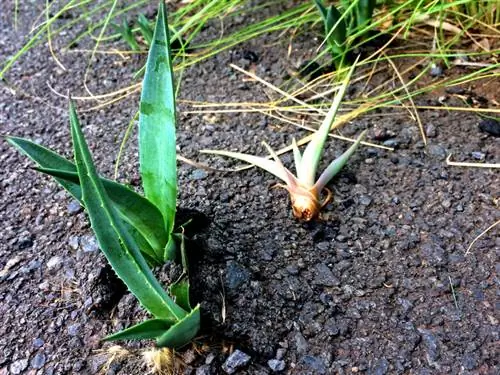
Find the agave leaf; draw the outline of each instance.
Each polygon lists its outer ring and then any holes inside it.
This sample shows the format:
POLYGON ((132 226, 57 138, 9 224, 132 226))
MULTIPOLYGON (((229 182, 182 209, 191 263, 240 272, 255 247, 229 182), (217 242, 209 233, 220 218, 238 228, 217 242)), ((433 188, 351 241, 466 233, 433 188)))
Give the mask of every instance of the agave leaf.
POLYGON ((177 348, 185 345, 195 336, 199 329, 200 323, 199 305, 192 310, 184 318, 177 322, 167 319, 153 319, 143 322, 111 335, 107 336, 104 340, 109 341, 138 339, 157 339, 157 345, 160 347, 166 347, 177 348))
MULTIPOLYGON (((163 248, 167 241, 167 234, 163 227, 163 220, 160 212, 152 203, 127 187, 110 180, 101 178, 107 192, 124 220, 128 221, 130 225, 138 229, 140 234, 146 238, 150 248, 154 248, 155 254, 148 251, 148 249, 141 246, 141 249, 147 251, 148 255, 152 256, 156 259, 156 263, 162 260, 162 256, 163 248)), ((7 141, 40 166, 40 168, 35 169, 53 176, 58 183, 83 205, 81 189, 75 164, 47 148, 25 139, 16 137, 6 137, 7 141)))
POLYGON ((128 288, 146 309, 157 318, 179 320, 185 317, 187 313, 170 298, 155 278, 142 255, 137 245, 124 227, 106 192, 98 175, 83 135, 73 103, 70 103, 70 117, 71 131, 74 147, 75 160, 82 190, 82 197, 93 229, 101 249, 115 272, 124 282, 128 288))
POLYGON ((300 167, 300 182, 307 186, 313 186, 315 181, 315 177, 325 143, 331 127, 334 122, 337 113, 350 80, 355 68, 356 64, 353 64, 345 78, 342 82, 329 110, 319 129, 315 132, 312 139, 306 147, 302 156, 302 161, 300 167))
POLYGON ((320 0, 314 0, 315 4, 319 11, 322 17, 324 22, 326 23, 327 17, 327 10, 325 6, 324 6, 322 1, 320 0))
POLYGON ((374 9, 376 4, 376 0, 359 0, 356 6, 356 10, 357 24, 358 27, 362 27, 365 26, 371 21, 374 9))
MULTIPOLYGON (((126 186, 104 178, 100 178, 108 195, 123 219, 139 231, 148 242, 155 253, 154 256, 160 262, 163 258, 163 249, 168 240, 168 236, 163 226, 163 219, 161 214, 157 208, 149 201, 126 186)), ((75 172, 46 168, 35 168, 36 170, 73 184, 80 186, 79 175, 75 172)), ((81 193, 76 198, 81 201, 81 193)), ((79 191, 76 187, 74 190, 79 191)))
POLYGON ((169 291, 171 295, 175 297, 175 302, 180 306, 187 311, 191 311, 191 306, 189 300, 189 292, 190 284, 188 279, 185 275, 176 282, 169 286, 169 291))
POLYGON ((272 174, 286 183, 287 183, 288 179, 288 174, 290 173, 286 168, 282 167, 274 161, 269 159, 252 155, 241 153, 227 151, 217 150, 201 150, 202 153, 207 153, 224 156, 232 158, 243 161, 250 164, 254 165, 272 174))
POLYGON ((298 180, 302 179, 301 178, 301 174, 300 176, 301 171, 300 167, 302 159, 302 156, 295 138, 292 138, 292 148, 295 166, 298 180))
POLYGON ((329 35, 328 39, 330 46, 339 46, 345 43, 346 37, 346 25, 344 20, 341 14, 335 6, 331 5, 328 9, 325 25, 325 30, 328 36, 329 35))
POLYGON ((115 24, 111 24, 112 26, 121 36, 129 45, 131 49, 135 51, 139 51, 141 49, 140 48, 133 34, 132 30, 128 24, 127 20, 123 19, 121 25, 115 24))
POLYGON ((151 45, 153 38, 153 30, 150 25, 149 22, 143 13, 139 14, 137 23, 138 23, 142 35, 146 41, 148 45, 151 45))
POLYGON ((281 161, 279 157, 271 147, 265 142, 263 142, 264 146, 265 146, 277 165, 278 165, 280 169, 284 170, 287 178, 285 181, 287 186, 292 189, 296 187, 297 185, 297 180, 295 176, 286 168, 284 166, 281 161))
POLYGON ((170 235, 167 243, 163 250, 162 258, 164 262, 171 260, 172 261, 177 261, 178 250, 176 242, 173 235, 170 235))
POLYGON ((139 248, 143 256, 147 262, 150 267, 160 266, 164 264, 163 259, 158 257, 157 253, 153 249, 149 243, 139 231, 133 226, 128 222, 122 218, 122 223, 125 229, 133 238, 133 239, 139 248))
MULTIPOLYGON (((72 163, 54 152, 44 147, 25 139, 16 137, 6 137, 6 140, 24 154, 41 166, 57 167, 60 172, 76 173, 76 166, 72 163)), ((137 231, 134 226, 123 221, 127 228, 138 244, 150 264, 159 264, 159 260, 151 246, 147 241, 142 234, 137 231)), ((78 184, 62 178, 54 177, 55 180, 76 199, 84 206, 82 199, 81 188, 78 184)), ((34 168, 44 173, 45 168, 34 168)), ((157 232, 156 235, 162 232, 157 232)))
MULTIPOLYGON (((40 167, 72 172, 76 172, 76 167, 74 164, 58 154, 49 149, 44 147, 29 140, 17 137, 7 136, 6 139, 9 143, 40 166, 40 167)), ((77 200, 81 201, 81 190, 78 185, 59 178, 54 179, 77 200)))
POLYGON ((149 51, 143 83, 140 105, 139 128, 139 140, 140 172, 146 197, 158 207, 164 218, 165 230, 170 234, 173 229, 176 207, 177 185, 176 167, 175 104, 175 92, 173 82, 173 72, 169 47, 169 34, 167 24, 167 15, 163 0, 160 5, 152 44, 149 51))
POLYGON ((111 335, 106 336, 103 340, 106 341, 126 340, 147 339, 154 339, 164 334, 170 327, 176 323, 176 321, 171 319, 151 319, 135 325, 111 335))
POLYGON ((189 314, 173 326, 168 329, 168 331, 158 338, 156 342, 158 347, 165 347, 178 348, 183 346, 190 341, 195 336, 199 329, 200 323, 200 307, 198 304, 194 309, 189 312, 189 314))
POLYGON ((315 183, 314 187, 317 192, 321 192, 328 182, 341 170, 358 147, 360 143, 364 138, 366 134, 367 130, 364 130, 353 144, 344 153, 329 164, 329 165, 323 172, 315 183))

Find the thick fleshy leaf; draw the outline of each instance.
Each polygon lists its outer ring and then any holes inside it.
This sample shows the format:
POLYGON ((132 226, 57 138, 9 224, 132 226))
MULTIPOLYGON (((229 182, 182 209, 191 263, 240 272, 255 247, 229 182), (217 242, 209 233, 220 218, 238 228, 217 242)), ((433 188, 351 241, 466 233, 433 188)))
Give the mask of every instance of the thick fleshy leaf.
MULTIPOLYGON (((45 147, 26 139, 11 136, 7 136, 6 139, 9 143, 15 147, 22 153, 27 156, 42 168, 47 168, 61 170, 63 171, 76 172, 76 168, 75 164, 49 149, 45 147)), ((55 178, 55 180, 77 200, 81 201, 81 190, 78 184, 66 181, 63 179, 55 178)))
POLYGON ((295 166, 298 180, 302 179, 301 178, 300 172, 301 173, 300 169, 302 157, 297 143, 295 138, 292 138, 292 148, 295 166))
POLYGON ((134 51, 138 51, 141 49, 140 48, 134 36, 131 28, 128 24, 127 20, 123 18, 121 25, 115 24, 111 24, 111 25, 121 36, 129 45, 132 50, 134 51))
POLYGON ((364 27, 371 21, 374 9, 376 4, 376 0, 359 0, 356 6, 356 10, 357 26, 360 27, 364 27))
POLYGON ((183 268, 183 272, 180 278, 168 288, 171 295, 175 298, 175 302, 187 311, 191 311, 192 309, 190 302, 189 287, 190 289, 189 276, 189 268, 187 258, 186 250, 184 233, 178 233, 172 236, 172 240, 175 238, 180 240, 180 244, 181 262, 183 268))
POLYGON ((189 311, 192 309, 189 300, 189 290, 190 286, 188 278, 185 276, 179 280, 175 283, 170 286, 169 289, 170 294, 175 297, 175 302, 180 306, 187 311, 189 311))
POLYGON ((302 156, 302 161, 300 167, 299 180, 306 186, 313 186, 315 182, 315 177, 327 137, 332 126, 350 80, 355 68, 356 64, 353 64, 345 78, 342 82, 329 110, 319 129, 313 135, 312 139, 306 147, 302 156))
POLYGON ((279 157, 271 147, 265 142, 263 142, 264 145, 267 149, 273 159, 280 169, 284 170, 286 175, 286 181, 285 179, 286 184, 290 189, 294 189, 297 185, 297 180, 295 176, 284 166, 279 158, 279 157))
POLYGON ((124 227, 104 188, 95 168, 81 129, 74 106, 70 102, 70 117, 71 131, 74 147, 75 161, 81 185, 83 201, 93 229, 101 249, 117 275, 121 278, 128 288, 146 309, 157 318, 179 320, 185 317, 187 313, 171 299, 155 278, 142 255, 137 245, 124 227))
MULTIPOLYGON (((107 179, 101 178, 104 187, 109 197, 123 218, 140 232, 149 243, 155 252, 155 258, 159 260, 163 259, 163 249, 168 240, 168 236, 163 227, 162 216, 158 209, 144 197, 138 194, 124 185, 115 182, 107 179)), ((78 173, 74 172, 44 168, 35 168, 41 172, 75 184, 80 185, 78 173)))
POLYGON ((250 164, 254 165, 272 174, 280 179, 286 183, 288 179, 288 173, 286 168, 284 169, 279 166, 275 161, 265 158, 252 155, 235 152, 226 151, 218 150, 202 150, 199 152, 206 153, 224 156, 232 158, 243 161, 250 164))
POLYGON ((165 333, 168 329, 176 323, 176 321, 171 319, 151 319, 130 327, 114 334, 108 336, 103 339, 105 341, 127 340, 146 339, 155 339, 159 337, 165 333))
POLYGON ((332 5, 327 9, 323 4, 321 0, 314 0, 315 3, 323 20, 325 30, 326 40, 331 52, 333 61, 336 67, 341 68, 345 59, 346 48, 347 26, 346 19, 348 22, 349 15, 344 15, 344 18, 334 5, 332 5))
POLYGON ((175 217, 177 188, 176 163, 176 142, 175 127, 176 123, 175 110, 175 93, 173 81, 173 72, 170 53, 169 38, 165 5, 162 0, 160 5, 152 44, 149 51, 143 83, 140 105, 139 128, 139 142, 140 170, 145 196, 158 207, 164 218, 164 223, 167 233, 172 233, 175 217))
POLYGON ((159 347, 179 348, 185 345, 191 341, 199 330, 200 324, 200 307, 198 304, 189 314, 173 326, 168 329, 168 331, 158 338, 156 342, 159 347))
POLYGON ((330 163, 320 176, 314 186, 317 192, 321 192, 328 182, 341 170, 358 147, 360 143, 364 138, 367 132, 365 129, 353 144, 340 156, 330 163))
MULTIPOLYGON (((124 220, 134 227, 138 229, 139 233, 148 241, 151 249, 154 249, 154 254, 149 253, 147 248, 140 248, 146 250, 150 256, 153 256, 157 262, 163 260, 163 249, 167 241, 168 236, 163 226, 163 220, 160 212, 153 204, 146 199, 124 185, 119 184, 115 182, 101 177, 101 179, 108 194, 124 220)), ((75 164, 54 152, 42 146, 28 140, 16 137, 6 137, 7 141, 13 145, 37 164, 40 166, 36 169, 53 176, 58 183, 83 205, 81 190, 75 164)))
MULTIPOLYGON (((34 168, 41 172, 54 168, 62 174, 66 173, 76 174, 76 165, 61 156, 50 150, 26 139, 15 137, 6 137, 7 141, 40 166, 40 168, 34 168)), ((160 264, 163 258, 158 258, 157 251, 155 252, 148 241, 144 237, 132 224, 128 223, 123 211, 113 202, 122 216, 123 223, 131 234, 150 264, 155 265, 160 264)), ((54 179, 74 198, 83 206, 85 206, 82 199, 82 191, 79 184, 66 179, 53 176, 54 179)), ((160 237, 162 232, 165 233, 161 219, 158 225, 158 221, 154 222, 157 229, 153 229, 155 237, 160 237)), ((151 236, 149 241, 155 241, 151 236)), ((151 203, 148 204, 155 208, 151 203)), ((104 181, 106 179, 100 178, 104 181)))
POLYGON ((328 36, 328 41, 331 46, 339 46, 345 43, 346 37, 346 24, 344 20, 345 19, 341 19, 342 16, 335 6, 331 5, 328 10, 327 15, 325 26, 325 30, 328 36))
POLYGON ((153 31, 147 19, 144 15, 145 14, 141 14, 138 16, 138 20, 137 22, 139 26, 142 35, 146 41, 148 45, 151 45, 153 38, 153 31))
POLYGON ((327 12, 328 12, 326 7, 324 6, 322 1, 320 0, 314 0, 315 4, 319 11, 322 17, 324 22, 326 22, 327 18, 327 12))

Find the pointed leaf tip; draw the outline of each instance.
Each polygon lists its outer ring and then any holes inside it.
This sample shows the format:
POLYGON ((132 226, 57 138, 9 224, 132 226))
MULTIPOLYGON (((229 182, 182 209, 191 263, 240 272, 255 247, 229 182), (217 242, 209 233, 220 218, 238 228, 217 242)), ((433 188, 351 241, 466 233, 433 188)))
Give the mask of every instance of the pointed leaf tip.
POLYGON ((356 150, 361 142, 364 138, 366 136, 367 130, 364 130, 353 144, 340 156, 330 163, 328 167, 325 169, 316 182, 314 186, 317 192, 321 192, 326 185, 334 176, 340 172, 340 171, 345 165, 356 150))
POLYGON ((323 151, 326 140, 334 122, 339 108, 341 104, 352 75, 355 69, 356 65, 355 63, 350 69, 341 84, 335 96, 328 112, 318 130, 313 135, 313 137, 302 154, 301 169, 302 174, 301 179, 302 183, 307 186, 313 186, 317 170, 323 151))
POLYGON ((139 122, 139 143, 140 171, 146 197, 157 206, 164 218, 165 229, 170 234, 173 230, 176 206, 177 188, 176 143, 176 116, 175 93, 173 82, 173 71, 169 44, 169 36, 165 3, 161 0, 160 4, 152 42, 149 50, 141 94, 139 122))

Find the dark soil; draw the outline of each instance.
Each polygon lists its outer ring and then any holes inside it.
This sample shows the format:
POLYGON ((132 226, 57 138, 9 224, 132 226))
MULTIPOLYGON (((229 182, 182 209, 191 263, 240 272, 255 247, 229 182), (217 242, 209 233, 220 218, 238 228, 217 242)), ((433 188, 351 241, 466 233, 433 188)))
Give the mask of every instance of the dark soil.
MULTIPOLYGON (((206 221, 193 236, 191 248, 193 297, 202 304, 204 325, 196 346, 179 353, 191 374, 223 374, 222 365, 233 348, 252 356, 250 362, 239 374, 266 374, 284 364, 286 374, 398 373, 425 374, 498 374, 498 255, 500 239, 495 229, 478 241, 467 257, 464 250, 479 233, 499 219, 499 178, 496 170, 447 167, 444 159, 451 152, 454 160, 500 162, 499 139, 478 129, 481 118, 469 113, 421 110, 420 115, 428 133, 429 145, 424 147, 416 125, 405 112, 385 112, 355 120, 341 130, 351 136, 368 127, 371 140, 397 146, 394 152, 362 147, 342 173, 330 184, 336 199, 326 207, 321 221, 302 225, 292 218, 286 191, 269 188, 277 181, 256 168, 235 174, 207 172, 179 164, 179 206, 194 210, 206 221)), ((83 212, 53 181, 31 170, 32 163, 1 141, 0 218, 0 374, 95 374, 109 357, 100 338, 147 317, 130 294, 124 292, 106 267, 83 212)), ((69 52, 58 56, 69 71, 62 71, 50 56, 46 44, 30 51, 7 76, 10 86, 0 86, 0 133, 28 137, 71 157, 66 102, 49 91, 47 83, 60 92, 86 96, 82 82, 89 55, 69 52)), ((180 99, 216 102, 267 101, 266 90, 257 83, 243 81, 241 75, 229 67, 229 63, 254 69, 258 75, 277 85, 282 84, 289 68, 311 58, 317 43, 310 35, 300 37, 287 61, 288 39, 270 34, 190 67, 183 75, 180 99)), ((211 148, 263 153, 261 139, 278 148, 289 144, 298 130, 255 113, 199 115, 179 113, 178 142, 182 155, 225 169, 233 162, 198 154, 199 149, 211 148)), ((79 103, 84 129, 101 172, 110 177, 123 132, 138 103, 137 95, 97 111, 85 112, 86 103, 79 103)), ((124 61, 118 56, 98 56, 89 78, 89 88, 99 94, 123 86, 142 63, 143 55, 124 61)), ((19 31, 12 29, 13 1, 0 5, 0 61, 4 61, 16 51, 45 2, 21 6, 19 31)), ((146 371, 136 350, 152 346, 147 342, 126 344, 132 354, 112 364, 106 374, 138 374, 146 371)), ((129 144, 119 180, 138 184, 136 141, 129 144)), ((337 140, 327 147, 325 163, 347 147, 337 140)), ((417 99, 417 104, 438 104, 438 94, 417 99)), ((218 24, 207 27, 202 37, 219 36, 218 24)), ((168 282, 170 265, 157 272, 168 282)), ((462 74, 459 68, 444 74, 462 74)), ((388 79, 384 72, 374 79, 388 79)), ((472 83, 466 90, 480 90, 472 83)), ((191 109, 181 102, 180 111, 191 109)))

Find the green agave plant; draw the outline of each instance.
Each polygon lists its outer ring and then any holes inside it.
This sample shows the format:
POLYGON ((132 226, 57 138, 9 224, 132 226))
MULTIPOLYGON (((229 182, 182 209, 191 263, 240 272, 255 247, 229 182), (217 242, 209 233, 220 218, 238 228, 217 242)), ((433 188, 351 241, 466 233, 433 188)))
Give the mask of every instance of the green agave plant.
POLYGON ((266 158, 241 153, 217 150, 202 150, 201 152, 225 156, 238 159, 261 168, 274 175, 286 184, 278 184, 289 192, 294 216, 300 220, 309 221, 318 217, 321 210, 330 200, 332 196, 331 192, 326 188, 326 184, 342 169, 359 145, 367 131, 363 131, 353 145, 339 157, 330 163, 317 180, 315 178, 324 146, 351 77, 355 68, 355 63, 351 68, 343 81, 323 122, 302 154, 299 149, 294 138, 292 143, 293 153, 297 175, 293 175, 282 163, 274 151, 267 143, 263 142, 274 160, 266 158), (327 194, 326 198, 321 202, 321 194, 325 190, 327 194))
POLYGON ((340 68, 345 60, 348 47, 347 41, 348 37, 358 31, 364 31, 364 35, 370 30, 368 26, 371 22, 374 9, 376 4, 376 0, 358 0, 354 6, 354 10, 350 11, 352 2, 344 0, 342 2, 344 15, 333 4, 327 9, 321 0, 313 0, 323 20, 326 38, 327 43, 331 51, 332 57, 336 67, 340 68))
MULTIPOLYGON (((123 19, 121 24, 111 24, 115 30, 120 36, 129 46, 133 51, 140 51, 141 48, 135 37, 133 28, 129 24, 126 19, 123 19)), ((151 26, 148 20, 143 13, 138 15, 137 22, 138 30, 143 38, 147 46, 151 45, 153 40, 153 36, 154 30, 151 26)))
POLYGON ((14 137, 6 137, 10 143, 38 164, 37 170, 54 177, 57 182, 82 204, 86 211, 101 249, 114 270, 143 306, 154 318, 107 337, 104 340, 135 339, 155 339, 158 346, 175 348, 185 345, 197 334, 200 324, 200 305, 192 308, 189 302, 189 283, 182 239, 180 251, 185 272, 182 277, 169 287, 168 291, 164 290, 151 271, 150 265, 157 265, 176 258, 179 250, 175 240, 179 236, 174 233, 177 188, 175 130, 175 101, 167 19, 165 4, 161 2, 147 62, 141 98, 139 125, 140 169, 145 196, 140 195, 126 186, 99 176, 94 164, 80 125, 74 104, 70 101, 69 113, 74 152, 74 163, 44 147, 25 139, 14 137))

